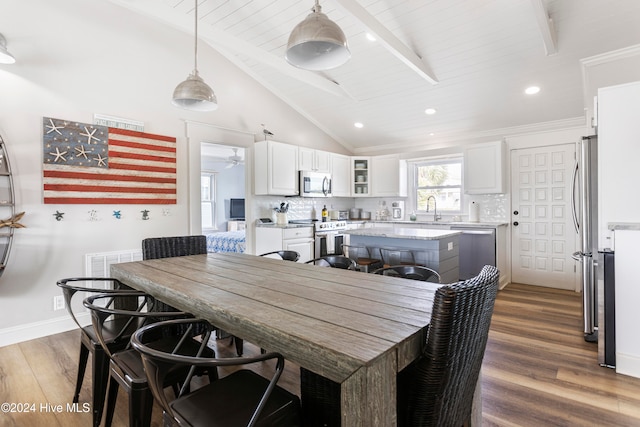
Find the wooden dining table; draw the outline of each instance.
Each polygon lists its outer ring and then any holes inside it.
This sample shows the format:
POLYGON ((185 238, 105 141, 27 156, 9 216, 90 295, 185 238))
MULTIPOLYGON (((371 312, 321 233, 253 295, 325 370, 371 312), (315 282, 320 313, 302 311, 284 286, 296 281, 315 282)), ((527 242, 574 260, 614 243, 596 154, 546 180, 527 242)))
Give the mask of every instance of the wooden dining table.
POLYGON ((281 353, 288 360, 340 384, 342 416, 342 426, 396 426, 396 374, 420 355, 431 313, 434 294, 438 284, 317 266, 238 253, 210 253, 205 255, 177 257, 115 264, 111 266, 111 276, 136 289, 144 291, 169 304, 207 320, 224 330, 264 348, 281 353))

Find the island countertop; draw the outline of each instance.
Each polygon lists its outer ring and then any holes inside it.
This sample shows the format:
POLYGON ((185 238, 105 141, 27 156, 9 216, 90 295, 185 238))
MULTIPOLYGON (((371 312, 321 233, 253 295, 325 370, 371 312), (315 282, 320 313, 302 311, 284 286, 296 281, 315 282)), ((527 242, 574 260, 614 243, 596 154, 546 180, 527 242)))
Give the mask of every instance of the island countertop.
POLYGON ((401 239, 426 240, 438 240, 454 236, 460 235, 462 231, 456 230, 428 229, 416 228, 366 228, 364 229, 345 230, 344 233, 354 236, 358 236, 381 237, 401 239))

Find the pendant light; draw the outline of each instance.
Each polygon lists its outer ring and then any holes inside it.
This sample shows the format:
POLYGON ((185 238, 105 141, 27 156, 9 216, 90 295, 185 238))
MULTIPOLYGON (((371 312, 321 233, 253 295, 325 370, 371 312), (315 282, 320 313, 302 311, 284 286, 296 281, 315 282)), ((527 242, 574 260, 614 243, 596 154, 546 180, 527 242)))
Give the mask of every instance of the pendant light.
POLYGON ((315 0, 315 5, 309 15, 293 29, 289 37, 285 58, 290 64, 303 69, 317 71, 335 68, 345 63, 351 56, 344 33, 339 26, 322 13, 319 0, 315 0))
POLYGON ((188 76, 186 80, 179 84, 174 90, 172 103, 177 106, 186 109, 196 111, 212 111, 218 108, 217 99, 211 87, 207 85, 199 75, 197 69, 198 21, 198 0, 195 0, 195 36, 194 69, 192 73, 188 76))
POLYGON ((8 52, 6 45, 6 41, 5 37, 1 34, 0 35, 0 64, 12 64, 16 62, 15 58, 12 54, 8 52))

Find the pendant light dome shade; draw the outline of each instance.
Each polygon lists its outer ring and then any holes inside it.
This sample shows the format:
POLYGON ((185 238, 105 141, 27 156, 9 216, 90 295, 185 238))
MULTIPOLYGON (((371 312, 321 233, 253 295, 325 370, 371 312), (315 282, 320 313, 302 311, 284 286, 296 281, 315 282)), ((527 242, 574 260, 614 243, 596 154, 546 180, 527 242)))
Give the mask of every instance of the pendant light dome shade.
POLYGON ((176 106, 190 110, 203 112, 216 110, 218 106, 216 97, 211 87, 207 85, 199 75, 197 68, 198 23, 198 0, 195 0, 195 32, 194 55, 194 69, 187 79, 178 85, 175 89, 173 94, 172 103, 176 106))
POLYGON ((216 110, 218 106, 216 97, 211 87, 207 85, 199 75, 197 69, 194 69, 192 73, 188 76, 186 80, 180 83, 174 90, 172 103, 176 106, 190 110, 203 112, 216 110))
POLYGON ((344 64, 351 56, 344 33, 339 26, 322 13, 318 0, 316 0, 316 4, 309 15, 293 29, 289 37, 285 58, 291 65, 307 70, 318 71, 332 69, 344 64))
POLYGON ((5 64, 12 64, 16 62, 15 58, 12 54, 8 52, 6 45, 6 41, 5 37, 1 34, 0 35, 0 63, 5 64))

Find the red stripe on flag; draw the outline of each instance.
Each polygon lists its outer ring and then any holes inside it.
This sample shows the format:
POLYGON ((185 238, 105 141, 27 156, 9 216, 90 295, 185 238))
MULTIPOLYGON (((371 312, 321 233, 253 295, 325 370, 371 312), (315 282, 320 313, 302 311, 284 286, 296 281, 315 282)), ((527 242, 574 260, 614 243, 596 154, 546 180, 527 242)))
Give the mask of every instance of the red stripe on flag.
POLYGON ((176 204, 176 199, 149 199, 127 198, 80 198, 58 197, 44 197, 44 204, 145 204, 143 205, 152 204, 176 204))
POLYGON ((176 173, 176 168, 166 168, 150 166, 135 165, 121 164, 109 163, 109 169, 128 170, 140 171, 153 172, 176 173))
POLYGON ((90 192, 128 193, 160 194, 175 194, 175 188, 158 188, 136 187, 105 186, 97 185, 79 185, 57 184, 44 184, 44 190, 55 191, 67 191, 90 192))
POLYGON ((170 147, 140 143, 125 141, 118 140, 109 138, 109 145, 132 148, 141 149, 152 149, 155 151, 160 151, 172 153, 176 153, 176 146, 170 147))
POLYGON ((109 158, 122 158, 142 160, 154 161, 170 163, 175 163, 175 158, 162 157, 136 153, 130 153, 113 151, 109 150, 109 158))
POLYGON ((111 175, 76 172, 55 171, 49 170, 44 170, 44 177, 53 178, 83 179, 96 180, 108 180, 128 182, 166 183, 174 184, 178 181, 174 178, 167 178, 143 176, 121 175, 111 175))
POLYGON ((141 138, 149 139, 153 139, 167 142, 171 142, 175 143, 177 138, 173 137, 147 133, 142 132, 110 127, 109 130, 109 134, 117 134, 124 135, 141 138))

